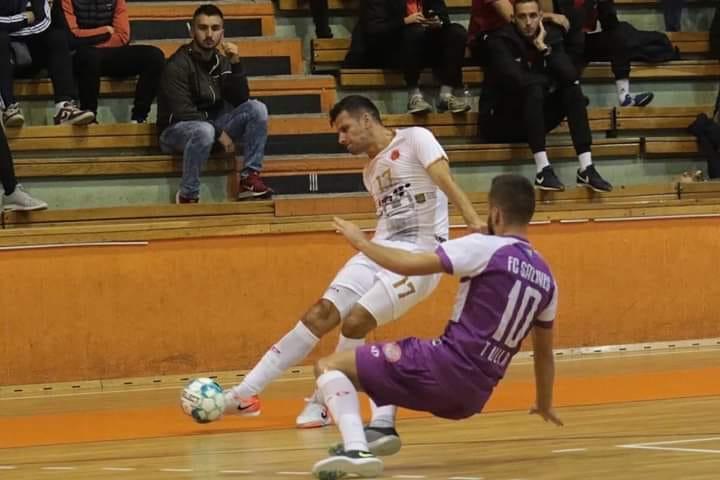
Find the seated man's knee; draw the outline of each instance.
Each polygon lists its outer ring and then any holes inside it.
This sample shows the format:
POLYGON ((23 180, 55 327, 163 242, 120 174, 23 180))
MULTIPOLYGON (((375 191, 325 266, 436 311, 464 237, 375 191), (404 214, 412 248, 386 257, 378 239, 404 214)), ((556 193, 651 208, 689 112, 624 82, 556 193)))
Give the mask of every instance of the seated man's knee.
POLYGON ((403 30, 403 38, 406 45, 413 45, 420 49, 420 43, 424 39, 427 33, 427 29, 421 25, 415 24, 406 26, 403 30))
POLYGON ((455 40, 460 41, 465 45, 467 40, 467 30, 461 24, 455 23, 451 23, 446 26, 447 32, 448 37, 455 40))
POLYGON ((266 123, 268 120, 268 111, 266 106, 263 102, 253 99, 247 100, 250 107, 252 119, 253 121, 264 122, 266 123))
POLYGON ((325 299, 321 299, 306 312, 301 320, 306 327, 318 338, 323 336, 340 323, 340 316, 336 307, 329 301, 325 299))
POLYGON ((214 126, 208 122, 198 122, 198 125, 193 130, 191 136, 191 142, 199 144, 212 146, 215 142, 215 136, 216 134, 214 126))
POLYGON ((358 339, 363 338, 377 326, 377 323, 374 317, 364 308, 360 306, 355 306, 343 321, 342 326, 342 335, 348 338, 358 339))
POLYGON ((152 46, 141 46, 145 48, 143 55, 143 62, 147 70, 160 73, 163 69, 165 64, 165 57, 163 53, 159 48, 152 46))

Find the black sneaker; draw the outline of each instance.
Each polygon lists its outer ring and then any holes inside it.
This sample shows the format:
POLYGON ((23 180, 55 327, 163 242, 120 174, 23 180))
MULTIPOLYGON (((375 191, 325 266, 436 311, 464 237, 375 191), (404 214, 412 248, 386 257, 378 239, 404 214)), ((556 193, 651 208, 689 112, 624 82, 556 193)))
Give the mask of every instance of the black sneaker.
MULTIPOLYGON (((396 454, 401 448, 402 444, 398 433, 394 427, 378 427, 366 426, 364 430, 368 444, 369 451, 376 456, 388 456, 396 454)), ((336 455, 340 454, 344 451, 343 444, 339 443, 327 450, 330 455, 336 455)))
POLYGON ((592 164, 582 171, 578 170, 577 175, 577 185, 590 188, 596 192, 610 192, 613 188, 611 184, 602 178, 593 165, 592 164))
POLYGON ((316 463, 313 467, 312 472, 315 477, 321 480, 335 480, 346 476, 349 474, 354 474, 362 477, 371 478, 380 476, 383 471, 383 465, 382 461, 370 452, 354 450, 348 451, 337 451, 329 457, 316 463))
POLYGON ((535 181, 535 187, 541 190, 548 191, 564 191, 565 187, 556 175, 552 166, 547 165, 540 172, 536 174, 535 181))

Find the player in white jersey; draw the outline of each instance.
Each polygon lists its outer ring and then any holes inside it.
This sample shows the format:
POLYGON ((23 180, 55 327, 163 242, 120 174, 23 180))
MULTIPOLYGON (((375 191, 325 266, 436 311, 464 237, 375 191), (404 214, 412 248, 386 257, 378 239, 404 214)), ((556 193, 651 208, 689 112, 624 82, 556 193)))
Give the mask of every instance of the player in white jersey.
MULTIPOLYGON (((363 172, 365 186, 374 199, 378 220, 374 241, 385 245, 409 251, 432 251, 448 237, 448 196, 460 212, 471 230, 479 231, 485 227, 469 200, 452 178, 446 154, 431 132, 423 128, 389 129, 382 124, 378 110, 370 100, 361 96, 349 96, 340 101, 330 112, 331 123, 338 132, 338 140, 352 154, 366 154, 370 160, 363 172)), ((439 283, 439 276, 401 276, 383 268, 359 252, 348 261, 336 276, 321 299, 306 312, 296 326, 274 345, 239 385, 226 392, 227 413, 250 415, 260 413, 259 394, 267 384, 304 359, 318 343, 320 338, 342 322, 342 327, 336 351, 352 350, 364 343, 365 336, 376 327, 398 318, 429 295, 439 283)), ((319 395, 314 393, 296 422, 298 426, 307 428, 328 425, 330 419, 319 395)), ((395 408, 391 406, 379 407, 372 405, 373 414, 367 435, 372 438, 372 428, 378 429, 378 438, 394 427, 395 408)))

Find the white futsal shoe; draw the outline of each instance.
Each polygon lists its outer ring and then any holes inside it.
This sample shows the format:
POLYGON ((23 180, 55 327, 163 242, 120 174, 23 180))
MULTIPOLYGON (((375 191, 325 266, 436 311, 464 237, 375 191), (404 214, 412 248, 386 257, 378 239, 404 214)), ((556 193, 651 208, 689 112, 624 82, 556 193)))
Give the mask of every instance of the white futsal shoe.
POLYGON ((313 467, 312 474, 320 480, 334 480, 339 479, 351 474, 366 478, 374 478, 382 475, 383 469, 383 462, 371 453, 366 451, 353 450, 349 451, 340 450, 335 452, 329 457, 316 463, 313 467))
POLYGON ((332 424, 332 418, 328 411, 326 406, 316 401, 314 396, 306 400, 306 404, 302 412, 296 417, 296 424, 297 428, 305 429, 312 428, 320 428, 332 424))

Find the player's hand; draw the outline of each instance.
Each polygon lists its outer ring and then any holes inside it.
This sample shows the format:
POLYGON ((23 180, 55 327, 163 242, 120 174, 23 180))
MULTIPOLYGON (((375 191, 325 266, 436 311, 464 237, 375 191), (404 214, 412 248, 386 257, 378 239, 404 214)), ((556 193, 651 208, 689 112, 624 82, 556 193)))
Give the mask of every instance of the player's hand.
POLYGON ((233 63, 238 63, 240 60, 239 50, 237 44, 231 42, 223 41, 221 44, 221 50, 220 48, 221 53, 227 57, 233 63))
POLYGON ((418 24, 422 24, 427 22, 427 20, 422 13, 423 12, 416 12, 404 18, 404 23, 407 25, 418 24))
POLYGON ((354 248, 360 250, 364 242, 368 242, 365 235, 356 224, 338 217, 333 217, 333 224, 337 232, 343 235, 354 248))
POLYGON ((224 130, 219 137, 218 141, 222 146, 226 153, 233 153, 235 150, 235 146, 233 141, 231 137, 224 130))
POLYGON ((110 26, 105 26, 106 29, 109 34, 114 35, 115 32, 114 27, 110 26))
POLYGON ((536 406, 532 406, 529 411, 529 414, 534 415, 538 415, 543 418, 544 422, 550 422, 558 426, 563 426, 564 424, 560 418, 557 415, 554 409, 551 407, 541 409, 536 406))
POLYGON ((471 233, 475 233, 488 234, 489 232, 488 227, 486 223, 481 221, 477 221, 479 222, 468 223, 467 228, 471 233))
POLYGON ((570 25, 569 19, 565 15, 553 13, 554 14, 545 14, 544 18, 546 18, 551 22, 563 28, 565 32, 569 31, 570 25))
POLYGON ((437 16, 435 16, 425 20, 423 23, 427 28, 434 29, 441 28, 443 24, 441 19, 437 16))
POLYGON ((26 18, 28 25, 31 25, 35 23, 36 19, 36 18, 33 12, 31 11, 25 11, 24 14, 26 18))

